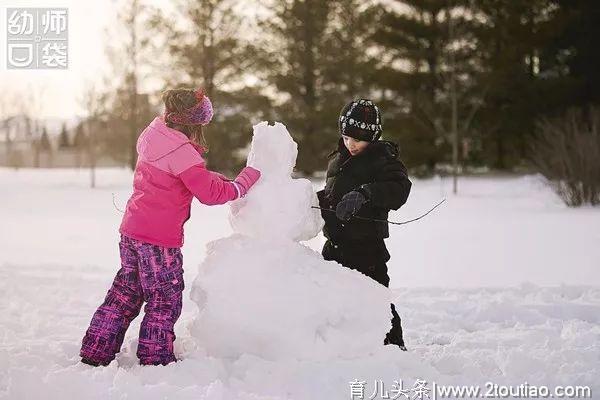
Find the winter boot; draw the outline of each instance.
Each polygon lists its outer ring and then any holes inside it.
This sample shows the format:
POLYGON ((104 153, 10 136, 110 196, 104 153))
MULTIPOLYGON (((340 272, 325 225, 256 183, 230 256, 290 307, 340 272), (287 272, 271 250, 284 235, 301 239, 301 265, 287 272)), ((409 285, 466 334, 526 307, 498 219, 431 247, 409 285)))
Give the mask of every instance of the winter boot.
POLYGON ((407 351, 403 338, 403 333, 401 325, 401 319, 395 309, 394 304, 391 304, 392 318, 391 322, 392 326, 391 330, 386 334, 384 341, 384 345, 392 344, 396 345, 403 351, 407 351))
POLYGON ((104 363, 100 363, 86 358, 81 358, 81 362, 95 367, 102 366, 106 366, 109 364, 104 363))

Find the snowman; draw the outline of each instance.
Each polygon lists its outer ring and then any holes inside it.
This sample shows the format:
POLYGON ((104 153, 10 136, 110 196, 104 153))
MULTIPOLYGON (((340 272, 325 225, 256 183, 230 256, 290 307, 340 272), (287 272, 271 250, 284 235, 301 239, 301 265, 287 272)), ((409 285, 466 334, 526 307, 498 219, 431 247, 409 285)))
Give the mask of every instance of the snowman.
POLYGON ((256 125, 247 164, 261 171, 261 178, 245 197, 231 203, 229 221, 233 230, 233 235, 209 243, 206 256, 192 285, 191 297, 200 310, 189 326, 191 334, 209 356, 235 358, 248 354, 268 360, 325 360, 364 357, 382 346, 382 332, 388 332, 390 325, 389 315, 390 291, 380 284, 356 271, 344 268, 334 262, 323 260, 321 255, 301 243, 317 236, 323 224, 319 211, 311 207, 319 204, 310 180, 291 178, 297 155, 297 146, 283 124, 262 122, 256 125))

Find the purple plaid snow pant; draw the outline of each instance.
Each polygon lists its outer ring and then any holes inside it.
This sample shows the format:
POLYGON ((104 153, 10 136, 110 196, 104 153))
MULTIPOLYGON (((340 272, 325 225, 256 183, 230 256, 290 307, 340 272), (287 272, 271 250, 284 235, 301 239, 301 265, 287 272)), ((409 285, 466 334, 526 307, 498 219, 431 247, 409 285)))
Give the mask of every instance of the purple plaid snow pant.
POLYGON ((168 248, 147 243, 122 235, 119 245, 122 264, 102 304, 93 315, 90 325, 82 341, 80 356, 103 365, 109 364, 120 350, 126 332, 132 320, 139 314, 142 304, 146 302, 144 309, 145 314, 140 328, 137 354, 140 364, 167 364, 176 360, 173 350, 173 343, 175 339, 174 325, 181 313, 182 305, 182 293, 184 286, 181 249, 177 248, 168 248))

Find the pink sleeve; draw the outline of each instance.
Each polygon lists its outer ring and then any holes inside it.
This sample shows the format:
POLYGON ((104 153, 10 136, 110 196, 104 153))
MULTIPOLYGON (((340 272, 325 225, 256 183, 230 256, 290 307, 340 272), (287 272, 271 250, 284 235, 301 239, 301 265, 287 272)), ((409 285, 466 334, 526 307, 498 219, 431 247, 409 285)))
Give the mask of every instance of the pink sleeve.
POLYGON ((198 151, 193 147, 191 143, 188 143, 175 150, 166 157, 165 158, 168 163, 168 168, 169 172, 175 175, 179 175, 184 171, 195 165, 204 165, 205 162, 198 151))
POLYGON ((222 204, 237 199, 240 195, 239 190, 234 182, 226 181, 220 178, 219 174, 211 171, 205 168, 204 164, 196 164, 181 172, 178 176, 191 193, 202 203, 208 205, 215 205, 222 204))

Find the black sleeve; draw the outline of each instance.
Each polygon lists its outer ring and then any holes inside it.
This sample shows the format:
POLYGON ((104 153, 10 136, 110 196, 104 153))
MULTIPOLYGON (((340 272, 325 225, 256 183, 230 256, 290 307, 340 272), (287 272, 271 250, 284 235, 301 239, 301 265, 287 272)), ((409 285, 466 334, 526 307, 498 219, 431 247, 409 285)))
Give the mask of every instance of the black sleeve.
POLYGON ((319 203, 319 206, 323 208, 326 207, 324 199, 325 192, 324 189, 316 192, 319 203))
POLYGON ((403 163, 396 159, 387 161, 377 174, 373 182, 360 186, 367 192, 369 202, 373 207, 377 207, 396 210, 406 203, 411 189, 412 184, 407 175, 407 170, 403 163))

